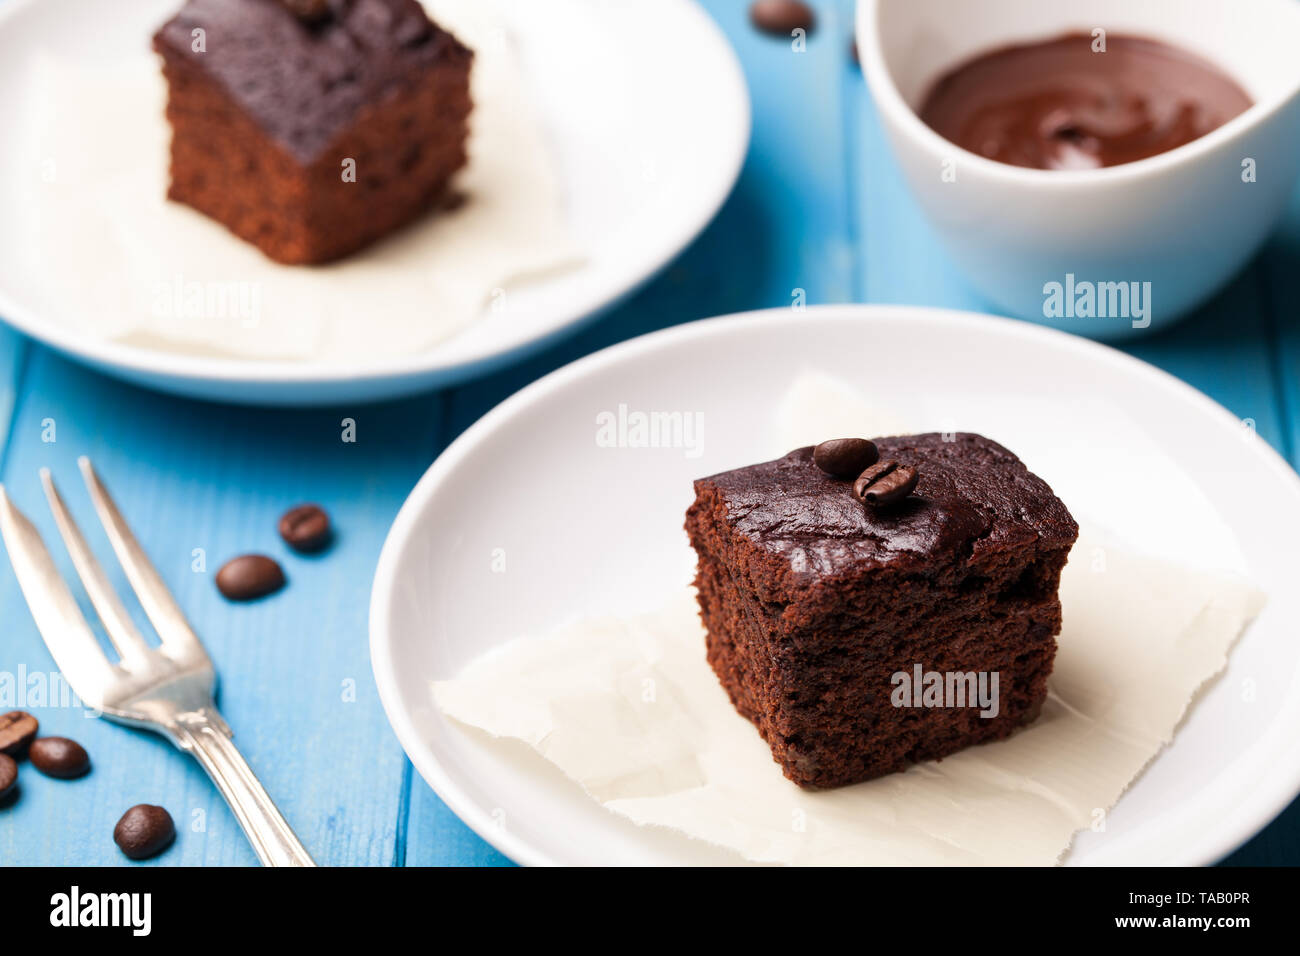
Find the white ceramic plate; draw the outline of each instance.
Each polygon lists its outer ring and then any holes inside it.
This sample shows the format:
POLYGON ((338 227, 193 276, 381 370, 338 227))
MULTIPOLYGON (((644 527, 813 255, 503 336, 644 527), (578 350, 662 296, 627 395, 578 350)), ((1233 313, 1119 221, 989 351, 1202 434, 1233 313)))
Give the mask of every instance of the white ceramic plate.
MULTIPOLYGON (((737 59, 720 30, 693 0, 551 0, 499 4, 505 25, 518 46, 522 67, 540 109, 543 132, 555 148, 566 208, 576 239, 590 255, 582 267, 516 291, 508 315, 489 312, 460 334, 425 353, 356 367, 193 357, 72 335, 58 318, 27 306, 76 262, 53 262, 39 275, 19 271, 13 251, 24 236, 0 230, 0 318, 58 350, 108 372, 148 386, 199 397, 255 403, 307 404, 384 398, 451 383, 488 370, 522 354, 615 302, 652 276, 691 241, 716 212, 733 185, 747 148, 750 123, 748 94, 737 59)), ((180 6, 180 0, 136 0, 124 4, 87 0, 0 0, 0 87, 13 94, 0 99, 0 129, 16 129, 31 60, 42 48, 90 64, 139 55, 156 28, 180 6)), ((0 153, 0 210, 12 204, 12 191, 30 188, 40 161, 11 142, 0 153)))
POLYGON ((1294 542, 1300 530, 1300 479, 1276 453, 1221 407, 1167 374, 1104 346, 1028 324, 945 311, 886 306, 846 306, 758 313, 697 322, 618 345, 559 370, 506 401, 461 436, 431 467, 397 517, 379 562, 371 606, 371 660, 388 717, 415 766, 453 810, 507 855, 526 864, 733 862, 739 858, 658 828, 641 829, 604 809, 523 744, 494 741, 446 720, 431 706, 429 680, 450 677, 477 654, 522 633, 538 632, 585 613, 649 611, 690 578, 693 559, 681 528, 695 478, 757 460, 771 451, 774 410, 800 368, 818 369, 857 385, 867 398, 922 428, 976 430, 1006 443, 1051 484, 1079 518, 1117 532, 1134 549, 1186 563, 1245 572, 1270 595, 1268 606, 1233 651, 1227 671, 1201 695, 1169 748, 1160 754, 1108 817, 1106 833, 1080 833, 1068 861, 1075 864, 1204 864, 1224 856, 1267 823, 1300 790, 1300 752, 1293 730, 1300 722, 1300 592, 1295 587, 1294 542), (702 454, 692 459, 683 448, 608 448, 596 444, 596 415, 622 405, 630 411, 698 412, 704 415, 702 454))

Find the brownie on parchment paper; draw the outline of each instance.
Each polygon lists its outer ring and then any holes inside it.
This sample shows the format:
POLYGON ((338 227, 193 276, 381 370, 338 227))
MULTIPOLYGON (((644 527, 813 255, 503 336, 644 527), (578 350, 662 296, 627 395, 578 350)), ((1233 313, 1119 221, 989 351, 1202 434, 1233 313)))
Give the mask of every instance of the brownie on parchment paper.
POLYGON ((166 114, 172 128, 170 197, 208 215, 279 263, 322 263, 350 255, 448 200, 449 180, 466 162, 472 52, 430 20, 418 0, 191 0, 153 36, 169 88, 166 114))
POLYGON ((904 463, 920 473, 912 494, 889 507, 872 508, 852 494, 853 481, 827 474, 813 462, 813 447, 797 449, 782 458, 698 480, 685 525, 698 556, 696 587, 707 638, 707 658, 738 711, 755 724, 789 779, 806 788, 834 788, 906 769, 913 762, 939 758, 980 742, 1004 737, 1039 715, 1062 621, 1058 582, 1079 528, 1064 504, 1011 451, 980 435, 957 433, 877 439, 880 458, 904 463), (998 714, 982 717, 979 706, 896 706, 897 674, 916 674, 918 665, 925 674, 998 674, 998 714))

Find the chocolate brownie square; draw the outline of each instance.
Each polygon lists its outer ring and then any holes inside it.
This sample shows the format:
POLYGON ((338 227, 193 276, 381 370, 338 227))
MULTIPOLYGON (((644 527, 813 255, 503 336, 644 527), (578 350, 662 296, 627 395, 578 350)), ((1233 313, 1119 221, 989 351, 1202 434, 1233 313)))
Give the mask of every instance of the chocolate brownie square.
POLYGON ((782 458, 698 480, 685 525, 698 556, 696 587, 707 638, 707 658, 738 711, 755 724, 789 779, 806 788, 832 788, 903 770, 912 762, 939 758, 976 743, 1005 737, 1041 710, 1061 628, 1060 576, 1079 528, 1052 490, 1002 445, 975 434, 924 435, 878 439, 880 457, 916 468, 918 476, 912 495, 887 507, 872 507, 853 495, 853 478, 833 477, 814 464, 812 447, 798 449, 782 458), (993 706, 978 699, 977 682, 996 690, 993 706))
POLYGON ((169 89, 166 113, 172 128, 170 198, 205 213, 279 263, 324 263, 355 252, 447 200, 450 177, 466 163, 472 53, 449 33, 432 24, 418 0, 190 0, 153 37, 169 89))

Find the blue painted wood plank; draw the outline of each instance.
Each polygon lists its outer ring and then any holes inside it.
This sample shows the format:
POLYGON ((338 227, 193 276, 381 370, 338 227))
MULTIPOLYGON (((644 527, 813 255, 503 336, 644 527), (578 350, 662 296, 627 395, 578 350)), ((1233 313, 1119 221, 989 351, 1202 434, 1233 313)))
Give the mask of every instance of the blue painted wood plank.
POLYGON ((749 258, 749 268, 740 271, 754 286, 753 307, 789 305, 796 289, 804 289, 809 303, 847 301, 851 296, 852 235, 845 191, 846 144, 842 93, 848 48, 844 39, 852 24, 852 3, 818 3, 818 24, 802 44, 797 38, 773 37, 754 30, 748 22, 748 4, 725 0, 705 0, 704 5, 726 32, 742 63, 755 108, 751 152, 736 194, 760 228, 749 233, 734 231, 731 238, 766 244, 765 254, 749 258))
POLYGON ((1262 287, 1260 266, 1255 264, 1247 268, 1227 289, 1171 330, 1123 346, 1123 350, 1192 384, 1242 419, 1251 421, 1258 434, 1276 447, 1283 448, 1284 437, 1276 379, 1274 375, 1275 352, 1267 334, 1271 320, 1262 287))
POLYGON ((3 462, 12 415, 22 384, 22 378, 29 352, 29 346, 26 339, 8 327, 0 325, 0 467, 3 462))
POLYGON ((482 839, 455 816, 427 785, 413 771, 414 783, 411 795, 409 826, 406 835, 406 851, 404 865, 411 866, 511 866, 511 861, 482 839))
MULTIPOLYGON (((210 651, 222 680, 220 704, 243 751, 319 863, 384 866, 398 860, 405 759, 387 725, 372 680, 367 647, 368 595, 378 553, 395 512, 440 445, 441 409, 434 397, 369 407, 297 411, 259 411, 166 398, 99 377, 38 348, 33 355, 13 421, 3 479, 11 496, 40 528, 61 569, 75 579, 38 487, 37 469, 50 466, 83 529, 121 593, 130 594, 81 486, 74 459, 87 453, 95 462, 154 562, 210 651), (224 559, 249 550, 271 554, 285 566, 290 585, 281 593, 249 605, 231 605, 217 594, 212 577, 224 559), (276 521, 286 506, 315 499, 332 512, 340 532, 333 548, 318 557, 295 556, 277 537, 276 521), (356 420, 356 443, 342 441, 344 418, 356 420)), ((249 864, 255 860, 240 829, 195 762, 157 738, 49 702, 33 707, 46 732, 78 738, 91 753, 95 771, 79 782, 50 781, 24 766, 20 799, 0 818, 0 860, 7 862, 114 864, 126 862, 111 841, 112 826, 127 806, 144 801, 169 807, 182 833, 158 864, 249 864)), ((0 603, 7 625, 0 633, 0 670, 51 679, 53 666, 7 566, 0 570, 0 603)))
POLYGON ((1300 189, 1293 194, 1283 225, 1271 239, 1259 262, 1262 275, 1262 292, 1270 308, 1270 322, 1267 333, 1276 350, 1273 373, 1280 393, 1279 401, 1284 447, 1293 464, 1300 468, 1300 286, 1296 283, 1300 272, 1300 189))
POLYGON ((845 81, 850 158, 847 171, 848 189, 852 197, 856 241, 856 301, 917 305, 987 312, 996 311, 961 278, 908 188, 888 143, 868 87, 860 69, 855 66, 846 71, 845 81))

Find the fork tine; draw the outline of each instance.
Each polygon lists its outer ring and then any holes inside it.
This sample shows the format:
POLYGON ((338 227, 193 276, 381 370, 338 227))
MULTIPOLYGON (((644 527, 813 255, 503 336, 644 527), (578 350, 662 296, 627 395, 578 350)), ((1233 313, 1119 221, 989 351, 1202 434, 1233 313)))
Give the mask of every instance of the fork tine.
POLYGON ((41 480, 58 528, 88 595, 124 665, 130 670, 132 664, 143 663, 148 653, 148 647, 105 575, 101 566, 91 551, 57 489, 49 469, 43 467, 40 471, 41 480))
POLYGON ((184 615, 133 534, 87 457, 81 456, 78 463, 96 511, 128 579, 161 640, 163 648, 176 655, 207 655, 184 615))
POLYGON ((65 679, 86 705, 103 709, 105 690, 119 673, 105 656, 68 587, 56 567, 36 528, 9 499, 4 487, 0 484, 0 527, 17 579, 39 630, 65 679))

